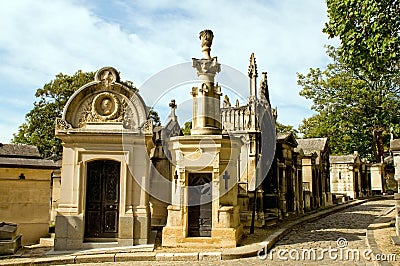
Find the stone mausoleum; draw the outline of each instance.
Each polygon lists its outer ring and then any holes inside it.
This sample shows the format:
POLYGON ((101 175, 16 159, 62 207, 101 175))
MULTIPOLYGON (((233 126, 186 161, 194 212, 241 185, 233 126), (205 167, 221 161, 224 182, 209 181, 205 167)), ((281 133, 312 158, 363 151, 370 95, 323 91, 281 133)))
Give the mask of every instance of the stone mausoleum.
POLYGON ((220 70, 220 65, 217 61, 217 57, 210 56, 213 34, 209 29, 200 33, 203 55, 203 59, 193 59, 193 66, 196 70, 199 78, 199 85, 192 88, 193 105, 192 126, 191 135, 174 137, 169 139, 168 147, 171 152, 177 176, 176 182, 172 184, 172 204, 168 206, 168 217, 167 224, 163 229, 162 246, 196 246, 235 247, 242 233, 242 225, 240 224, 239 209, 237 197, 238 190, 237 185, 237 167, 241 146, 241 139, 222 133, 222 127, 220 119, 220 105, 221 88, 214 81, 214 77, 220 70))
POLYGON ((63 148, 61 194, 56 222, 55 250, 101 247, 128 246, 147 243, 150 231, 150 215, 149 196, 146 190, 149 179, 149 163, 148 156, 150 147, 145 142, 150 142, 153 135, 152 122, 148 118, 148 109, 136 88, 120 82, 120 77, 118 71, 111 67, 106 67, 97 71, 94 81, 78 89, 71 97, 66 104, 62 118, 56 121, 56 136, 62 140, 63 148))
MULTIPOLYGON (((256 79, 257 75, 254 53, 250 60, 249 74, 250 80, 250 95, 248 105, 231 107, 227 95, 221 109, 221 88, 214 79, 222 69, 216 58, 210 55, 213 33, 208 29, 199 33, 203 55, 201 59, 193 59, 192 65, 198 76, 197 86, 187 90, 192 96, 192 134, 183 136, 175 113, 177 106, 173 99, 170 104, 171 112, 165 127, 154 127, 148 109, 135 86, 120 81, 119 71, 111 67, 105 67, 97 71, 94 81, 85 85, 76 91, 67 102, 62 117, 56 120, 56 136, 63 141, 63 154, 61 180, 61 192, 56 219, 55 250, 71 250, 104 247, 130 246, 151 243, 154 236, 151 227, 162 227, 162 245, 172 247, 235 247, 243 232, 243 225, 249 225, 251 217, 248 192, 252 191, 261 203, 263 195, 261 180, 256 184, 255 175, 266 176, 269 168, 265 165, 258 166, 262 153, 271 148, 265 143, 261 144, 262 134, 273 134, 271 156, 272 162, 275 143, 275 128, 261 122, 269 130, 261 130, 257 123, 257 109, 262 107, 270 113, 270 108, 266 76, 264 72, 260 92, 260 99, 257 99, 256 79)), ((263 205, 259 204, 256 219, 256 226, 264 226, 263 205)))

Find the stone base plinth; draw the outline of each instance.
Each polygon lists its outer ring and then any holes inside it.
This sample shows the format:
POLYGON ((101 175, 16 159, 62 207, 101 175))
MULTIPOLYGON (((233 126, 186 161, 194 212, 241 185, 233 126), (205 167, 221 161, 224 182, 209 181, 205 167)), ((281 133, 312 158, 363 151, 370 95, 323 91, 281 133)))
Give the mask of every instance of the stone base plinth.
POLYGON ((162 246, 169 247, 175 247, 198 248, 231 248, 236 247, 237 243, 242 236, 243 232, 243 226, 241 225, 236 228, 213 228, 211 232, 211 237, 184 237, 183 228, 178 226, 177 227, 167 226, 163 228, 162 237, 162 246))
POLYGON ((324 206, 332 206, 333 204, 332 193, 330 192, 326 192, 326 205, 324 206))
POLYGON ((176 247, 183 243, 183 238, 184 240, 183 233, 183 228, 181 227, 166 226, 163 228, 162 235, 162 246, 171 247, 176 247))
POLYGON ((118 237, 109 241, 104 241, 104 239, 99 239, 99 241, 91 238, 89 242, 85 242, 84 233, 84 224, 83 215, 67 216, 58 214, 56 218, 54 250, 78 250, 84 248, 111 247, 131 246, 134 245, 148 244, 150 225, 150 215, 145 213, 142 216, 120 216, 119 219, 118 237))
POLYGON ((11 240, 0 240, 0 255, 11 255, 13 254, 21 248, 21 235, 19 235, 15 237, 11 240))
MULTIPOLYGON (((244 212, 240 212, 240 221, 242 225, 246 227, 250 227, 251 225, 252 215, 252 211, 242 211, 244 212)), ((266 216, 263 211, 259 213, 256 213, 255 217, 254 226, 260 228, 262 228, 265 224, 265 220, 266 216)))

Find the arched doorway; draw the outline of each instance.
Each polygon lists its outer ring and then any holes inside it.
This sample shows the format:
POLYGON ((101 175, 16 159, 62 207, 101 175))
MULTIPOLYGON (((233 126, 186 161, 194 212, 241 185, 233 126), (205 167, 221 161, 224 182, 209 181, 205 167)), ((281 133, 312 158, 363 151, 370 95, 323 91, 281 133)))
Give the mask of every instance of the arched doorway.
POLYGON ((85 238, 118 238, 119 202, 119 191, 120 169, 120 163, 115 161, 107 160, 97 160, 87 163, 87 170, 86 200, 85 217, 85 238))

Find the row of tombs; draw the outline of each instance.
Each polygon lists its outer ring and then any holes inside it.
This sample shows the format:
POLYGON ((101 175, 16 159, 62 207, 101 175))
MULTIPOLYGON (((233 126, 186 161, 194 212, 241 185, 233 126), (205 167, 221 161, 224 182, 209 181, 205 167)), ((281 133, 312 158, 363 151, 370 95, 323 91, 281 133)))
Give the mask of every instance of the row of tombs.
MULTIPOLYGON (((222 69, 216 58, 210 56, 213 33, 206 29, 200 33, 203 59, 192 59, 198 78, 198 85, 190 90, 192 97, 192 121, 190 134, 183 135, 176 113, 177 105, 172 99, 167 123, 163 126, 154 126, 149 114, 149 109, 135 87, 120 80, 119 72, 111 67, 104 67, 97 71, 94 81, 78 89, 70 98, 65 106, 62 118, 56 119, 56 135, 63 143, 61 175, 57 180, 61 182, 59 199, 52 209, 56 209, 55 250, 73 250, 98 247, 130 246, 149 243, 152 236, 152 228, 162 228, 162 245, 173 247, 235 247, 243 234, 243 228, 251 225, 252 221, 257 228, 274 224, 287 217, 301 215, 305 212, 334 204, 338 200, 370 196, 373 191, 382 192, 384 165, 370 165, 356 154, 347 156, 330 156, 328 138, 298 139, 291 133, 276 133, 275 124, 277 113, 270 105, 267 74, 263 71, 261 83, 257 85, 257 64, 252 53, 248 73, 251 88, 246 104, 231 104, 227 95, 221 102, 222 90, 214 78, 222 69)), ((59 188, 53 184, 53 189, 59 188)))

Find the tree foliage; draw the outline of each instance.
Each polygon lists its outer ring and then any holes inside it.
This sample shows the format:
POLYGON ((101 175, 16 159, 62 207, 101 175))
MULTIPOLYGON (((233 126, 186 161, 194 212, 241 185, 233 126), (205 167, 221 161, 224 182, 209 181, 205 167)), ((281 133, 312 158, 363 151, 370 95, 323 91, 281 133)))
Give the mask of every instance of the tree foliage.
POLYGON ((279 122, 276 122, 276 129, 277 133, 293 133, 296 137, 299 132, 299 131, 294 128, 293 126, 289 125, 285 125, 279 122))
POLYGON ((152 108, 150 108, 149 111, 149 115, 150 119, 152 119, 154 127, 155 126, 161 126, 161 120, 157 111, 156 111, 152 108))
POLYGON ((324 71, 318 68, 310 70, 306 75, 298 74, 298 83, 302 88, 300 95, 313 101, 312 109, 318 113, 304 121, 298 130, 306 137, 330 137, 331 151, 335 154, 348 154, 356 150, 363 156, 379 161, 383 155, 382 147, 387 147, 391 128, 398 132, 400 103, 399 94, 391 87, 379 86, 379 81, 374 81, 342 64, 336 56, 335 49, 329 48, 329 53, 334 60, 324 71))
POLYGON ((329 20, 323 31, 328 34, 331 38, 337 37, 341 40, 341 45, 338 51, 341 61, 353 69, 359 69, 364 72, 372 79, 377 76, 384 75, 388 75, 393 76, 398 75, 400 54, 400 0, 326 0, 329 20))
POLYGON ((183 134, 186 135, 190 135, 191 133, 192 121, 188 121, 186 122, 185 122, 183 127, 181 129, 183 134))
POLYGON ((333 152, 338 154, 351 153, 356 149, 364 156, 369 157, 377 161, 381 161, 388 143, 390 130, 396 135, 399 131, 399 89, 400 35, 400 0, 327 0, 328 16, 329 20, 322 31, 328 34, 330 38, 340 38, 340 46, 336 48, 328 47, 328 55, 333 59, 333 63, 329 64, 325 70, 313 69, 306 75, 298 74, 298 84, 303 87, 300 95, 313 100, 313 108, 318 114, 304 120, 299 129, 306 137, 330 137, 331 148, 333 152))

